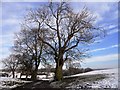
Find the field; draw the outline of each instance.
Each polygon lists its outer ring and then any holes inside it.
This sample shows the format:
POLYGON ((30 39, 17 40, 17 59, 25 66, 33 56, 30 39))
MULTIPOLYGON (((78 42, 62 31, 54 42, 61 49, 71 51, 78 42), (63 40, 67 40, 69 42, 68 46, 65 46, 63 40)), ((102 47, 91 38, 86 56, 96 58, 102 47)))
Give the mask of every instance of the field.
POLYGON ((34 82, 19 80, 20 79, 13 79, 9 77, 0 77, 0 89, 6 88, 7 89, 17 88, 15 90, 21 89, 24 88, 22 87, 31 89, 36 88, 61 88, 72 89, 76 88, 83 89, 90 88, 88 89, 95 88, 118 88, 118 69, 107 69, 105 70, 97 70, 85 73, 79 74, 68 76, 64 76, 64 77, 63 81, 54 81, 46 79, 42 79, 34 82))

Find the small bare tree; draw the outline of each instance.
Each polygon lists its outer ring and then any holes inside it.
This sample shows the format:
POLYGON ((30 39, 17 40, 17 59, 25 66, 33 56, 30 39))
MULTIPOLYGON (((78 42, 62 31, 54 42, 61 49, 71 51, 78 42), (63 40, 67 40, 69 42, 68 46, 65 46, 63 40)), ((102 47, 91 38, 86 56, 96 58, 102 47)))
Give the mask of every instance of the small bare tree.
POLYGON ((18 69, 21 74, 20 75, 20 79, 22 75, 26 75, 26 81, 28 79, 28 75, 31 75, 33 64, 33 59, 32 61, 30 55, 26 54, 28 53, 23 53, 22 55, 18 54, 18 57, 19 65, 18 69))
MULTIPOLYGON (((26 71, 31 72, 31 78, 32 80, 36 80, 37 76, 37 74, 38 68, 42 59, 43 50, 45 46, 44 47, 44 43, 42 43, 42 42, 38 40, 38 36, 41 35, 41 37, 43 33, 42 32, 38 32, 38 30, 33 28, 32 30, 28 28, 23 26, 21 31, 20 32, 16 34, 16 38, 13 49, 14 51, 15 52, 21 55, 22 57, 22 59, 20 59, 20 63, 24 65, 20 66, 25 69, 29 69, 26 71)), ((27 75, 29 74, 27 73, 26 73, 27 75)))
POLYGON ((16 55, 12 54, 11 55, 3 60, 2 61, 3 64, 5 68, 11 71, 12 73, 13 78, 15 78, 15 71, 17 70, 18 66, 19 63, 17 58, 16 55))
POLYGON ((49 61, 46 59, 44 60, 43 60, 41 64, 43 65, 41 66, 44 66, 46 74, 46 77, 47 79, 50 74, 52 66, 53 67, 52 63, 53 65, 52 61, 51 63, 46 61, 49 61))

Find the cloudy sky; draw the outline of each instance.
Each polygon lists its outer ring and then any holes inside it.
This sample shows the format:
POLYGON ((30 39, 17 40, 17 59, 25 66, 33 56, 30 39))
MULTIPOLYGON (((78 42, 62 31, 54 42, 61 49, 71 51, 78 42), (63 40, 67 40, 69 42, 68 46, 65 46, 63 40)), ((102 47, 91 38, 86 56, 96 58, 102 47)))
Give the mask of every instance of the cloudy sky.
MULTIPOLYGON (((101 68, 108 68, 117 67, 118 63, 118 49, 119 45, 118 40, 118 4, 116 1, 118 0, 109 0, 109 2, 94 2, 98 0, 92 0, 92 2, 72 2, 70 3, 76 12, 80 10, 82 7, 86 6, 93 14, 97 16, 96 23, 95 21, 96 25, 98 25, 103 26, 107 31, 107 36, 103 39, 95 41, 95 43, 90 45, 86 47, 90 49, 90 51, 88 52, 91 56, 91 58, 86 58, 82 64, 82 67, 101 68)), ((20 31, 20 24, 21 24, 26 13, 28 9, 32 8, 36 8, 43 4, 44 3, 39 2, 37 2, 41 0, 36 0, 33 2, 27 2, 27 0, 22 0, 25 2, 20 2, 20 0, 10 0, 14 2, 9 2, 9 0, 4 0, 1 5, 1 9, 0 12, 2 12, 2 14, 0 14, 0 21, 2 21, 0 25, 0 59, 1 59, 9 55, 10 53, 10 48, 13 44, 14 40, 14 33, 20 31)), ((0 68, 2 68, 2 64, 0 64, 0 68)))

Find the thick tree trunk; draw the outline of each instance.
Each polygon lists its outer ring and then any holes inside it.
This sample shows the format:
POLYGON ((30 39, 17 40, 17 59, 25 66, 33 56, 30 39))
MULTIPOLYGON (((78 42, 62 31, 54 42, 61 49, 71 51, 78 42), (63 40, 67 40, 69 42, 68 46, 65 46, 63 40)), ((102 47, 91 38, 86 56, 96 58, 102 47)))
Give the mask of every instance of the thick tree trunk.
POLYGON ((63 65, 62 64, 60 65, 57 64, 56 66, 55 75, 55 80, 58 81, 62 80, 63 78, 63 74, 62 69, 63 65))
POLYGON ((38 69, 36 69, 32 72, 31 77, 32 82, 33 81, 37 80, 37 73, 38 69))

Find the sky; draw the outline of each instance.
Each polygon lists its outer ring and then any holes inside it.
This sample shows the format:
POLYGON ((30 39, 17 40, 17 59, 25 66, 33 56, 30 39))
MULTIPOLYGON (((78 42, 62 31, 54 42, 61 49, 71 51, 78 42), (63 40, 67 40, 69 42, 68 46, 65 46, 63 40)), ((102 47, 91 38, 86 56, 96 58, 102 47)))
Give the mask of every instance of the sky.
MULTIPOLYGON (((116 68, 118 65, 118 48, 120 45, 118 42, 118 32, 119 34, 118 27, 118 5, 117 0, 109 0, 108 2, 104 2, 104 0, 92 0, 88 2, 89 1, 82 0, 85 2, 77 2, 79 0, 75 0, 76 2, 72 2, 72 0, 70 4, 76 12, 80 11, 85 5, 97 18, 95 22, 95 24, 103 27, 107 32, 107 34, 105 38, 95 41, 96 42, 86 47, 90 49, 90 51, 86 52, 92 57, 84 59, 82 63, 81 64, 82 67, 101 68, 116 68)), ((15 32, 19 32, 21 28, 19 27, 22 25, 19 25, 23 22, 24 16, 25 16, 27 11, 31 8, 36 8, 42 5, 44 3, 38 1, 40 1, 41 0, 36 0, 33 2, 32 0, 28 2, 28 0, 14 0, 8 1, 10 0, 3 0, 0 6, 0 12, 2 12, 0 15, 0 37, 0 61, 3 58, 7 57, 11 52, 11 46, 13 46, 14 40, 14 34, 15 32)), ((2 63, 0 63, 0 68, 2 68, 2 63)))

